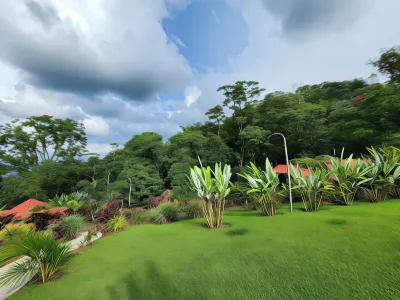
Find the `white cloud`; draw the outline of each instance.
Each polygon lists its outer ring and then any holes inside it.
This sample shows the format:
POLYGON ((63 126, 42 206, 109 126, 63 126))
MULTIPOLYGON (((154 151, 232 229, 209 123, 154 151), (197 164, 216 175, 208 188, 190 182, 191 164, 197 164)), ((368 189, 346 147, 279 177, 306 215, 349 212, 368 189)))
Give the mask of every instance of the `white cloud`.
POLYGON ((88 143, 87 148, 90 152, 96 153, 102 156, 108 153, 112 150, 112 146, 110 144, 104 143, 88 143))
POLYGON ((189 107, 193 104, 197 102, 198 98, 201 96, 202 92, 197 86, 190 86, 185 89, 185 94, 184 92, 185 99, 184 101, 187 107, 189 107))
POLYGON ((171 33, 170 37, 174 43, 178 46, 183 48, 187 48, 186 44, 184 44, 182 40, 178 37, 172 34, 171 33))
POLYGON ((109 133, 110 126, 104 118, 96 116, 90 116, 89 118, 85 118, 83 121, 84 127, 85 125, 86 132, 88 135, 99 136, 107 136, 109 133))

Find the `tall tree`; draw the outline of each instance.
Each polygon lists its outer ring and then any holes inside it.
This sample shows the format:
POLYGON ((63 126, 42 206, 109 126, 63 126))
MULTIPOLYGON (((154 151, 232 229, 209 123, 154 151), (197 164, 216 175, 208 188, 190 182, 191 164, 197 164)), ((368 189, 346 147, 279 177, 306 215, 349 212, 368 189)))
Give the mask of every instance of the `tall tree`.
POLYGON ((220 131, 221 123, 223 122, 226 117, 224 113, 223 109, 221 105, 218 105, 210 109, 206 112, 206 114, 211 121, 215 122, 218 127, 217 135, 219 136, 220 135, 220 131))
POLYGON ((259 99, 257 99, 260 95, 265 89, 258 87, 259 83, 256 81, 239 81, 232 85, 227 85, 219 87, 216 91, 222 91, 225 98, 223 105, 232 110, 233 112, 232 118, 237 126, 238 130, 237 137, 238 135, 239 157, 239 165, 241 169, 243 167, 245 152, 246 151, 245 147, 246 143, 244 137, 240 134, 243 130, 249 123, 248 116, 249 118, 249 112, 252 106, 259 99))
POLYGON ((378 68, 379 72, 389 77, 391 83, 396 84, 400 84, 400 46, 396 46, 389 49, 383 49, 379 58, 375 60, 369 61, 373 66, 378 68))
POLYGON ((24 121, 15 120, 10 123, 0 126, 0 162, 12 166, 16 171, 30 170, 44 160, 59 161, 75 157, 84 154, 87 141, 83 124, 70 119, 59 119, 47 115, 31 117, 24 121))

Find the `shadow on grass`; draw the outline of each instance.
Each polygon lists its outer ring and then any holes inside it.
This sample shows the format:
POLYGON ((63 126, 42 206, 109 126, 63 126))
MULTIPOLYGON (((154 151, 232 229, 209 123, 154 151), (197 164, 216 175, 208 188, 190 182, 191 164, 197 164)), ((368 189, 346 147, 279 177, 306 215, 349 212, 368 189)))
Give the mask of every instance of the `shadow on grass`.
POLYGON ((335 219, 330 219, 326 221, 328 224, 335 225, 344 225, 349 223, 346 219, 338 218, 333 218, 335 219))
POLYGON ((245 235, 248 231, 248 229, 244 228, 240 228, 236 229, 233 229, 229 230, 226 234, 229 236, 240 236, 245 235))
POLYGON ((179 295, 179 290, 172 284, 170 279, 160 274, 156 264, 152 261, 148 261, 146 264, 145 279, 139 278, 133 271, 121 278, 117 286, 106 286, 105 289, 109 299, 126 299, 130 300, 137 299, 176 299, 179 295))

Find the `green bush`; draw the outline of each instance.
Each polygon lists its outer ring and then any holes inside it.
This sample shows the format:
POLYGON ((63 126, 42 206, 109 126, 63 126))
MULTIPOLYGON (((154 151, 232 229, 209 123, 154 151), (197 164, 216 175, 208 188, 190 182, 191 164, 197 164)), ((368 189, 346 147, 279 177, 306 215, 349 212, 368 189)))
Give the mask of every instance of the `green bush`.
POLYGON ((108 221, 108 230, 112 232, 117 232, 122 230, 126 228, 128 224, 126 217, 123 215, 115 215, 109 220, 108 221))
POLYGON ((157 208, 159 211, 167 220, 169 222, 177 221, 179 218, 179 208, 177 205, 170 202, 165 202, 167 203, 163 203, 157 208))
POLYGON ((78 215, 72 215, 64 218, 59 221, 58 225, 62 230, 63 235, 69 240, 74 239, 82 228, 84 224, 84 219, 82 216, 78 215))
POLYGON ((152 209, 151 214, 149 219, 151 223, 158 224, 164 224, 168 223, 168 221, 165 217, 160 211, 157 207, 156 209, 152 209))
POLYGON ((201 200, 196 199, 192 199, 190 200, 189 200, 186 206, 182 211, 186 213, 186 217, 190 219, 200 218, 203 216, 202 211, 201 204, 201 200))
POLYGON ((123 213, 130 223, 135 224, 141 224, 148 223, 150 215, 148 210, 143 209, 145 208, 138 207, 137 208, 129 209, 125 209, 124 208, 123 213))

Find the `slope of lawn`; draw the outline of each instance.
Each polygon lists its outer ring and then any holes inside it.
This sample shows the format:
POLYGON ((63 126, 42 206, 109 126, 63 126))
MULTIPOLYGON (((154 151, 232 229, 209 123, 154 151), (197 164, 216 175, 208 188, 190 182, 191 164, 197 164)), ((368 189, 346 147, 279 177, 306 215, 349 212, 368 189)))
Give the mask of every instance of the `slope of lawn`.
POLYGON ((226 213, 225 221, 232 223, 231 227, 215 230, 200 227, 201 220, 186 220, 167 225, 144 225, 132 227, 123 232, 106 237, 85 250, 69 264, 67 274, 56 281, 43 285, 31 285, 16 293, 11 299, 223 299, 400 299, 400 200, 381 203, 355 203, 352 207, 328 206, 316 213, 305 213, 298 209, 290 215, 287 205, 281 209, 282 214, 272 217, 260 217, 255 211, 235 210, 226 213))

